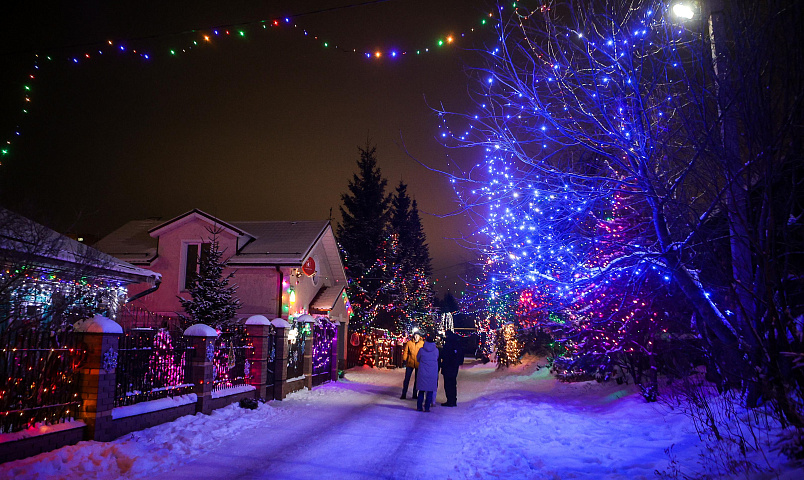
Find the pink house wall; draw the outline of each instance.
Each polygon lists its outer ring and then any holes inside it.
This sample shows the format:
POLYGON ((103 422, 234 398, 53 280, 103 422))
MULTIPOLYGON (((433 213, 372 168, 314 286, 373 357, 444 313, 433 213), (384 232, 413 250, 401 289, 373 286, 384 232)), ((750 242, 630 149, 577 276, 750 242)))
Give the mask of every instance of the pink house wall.
MULTIPOLYGON (((190 298, 189 293, 183 289, 182 281, 184 261, 183 257, 186 246, 191 243, 205 243, 210 241, 211 235, 207 229, 214 225, 197 217, 189 217, 158 231, 158 255, 151 265, 143 267, 162 274, 162 283, 158 289, 133 303, 160 315, 173 316, 184 311, 177 297, 190 298)), ((243 305, 236 316, 241 317, 260 314, 275 318, 277 308, 277 297, 280 293, 279 274, 274 267, 248 267, 236 269, 234 277, 230 279, 230 283, 238 286, 237 294, 243 305)), ((230 232, 223 230, 217 237, 224 261, 237 251, 237 237, 230 232)), ((135 285, 129 288, 129 296, 134 295, 146 289, 141 285, 135 285)), ((228 268, 223 273, 228 274, 233 270, 228 268)))

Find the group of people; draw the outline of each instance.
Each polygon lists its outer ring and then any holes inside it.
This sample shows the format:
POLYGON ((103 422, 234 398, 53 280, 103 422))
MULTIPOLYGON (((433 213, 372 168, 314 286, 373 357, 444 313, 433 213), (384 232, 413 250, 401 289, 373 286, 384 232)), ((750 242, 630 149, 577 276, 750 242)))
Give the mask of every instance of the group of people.
POLYGON ((406 365, 406 369, 401 398, 406 400, 411 376, 414 378, 413 397, 417 399, 417 411, 429 412, 438 386, 438 376, 439 370, 444 378, 444 388, 447 400, 441 406, 452 407, 457 406, 457 378, 459 367, 464 361, 464 352, 460 342, 460 337, 452 331, 447 332, 443 346, 439 349, 436 345, 436 339, 435 335, 429 335, 424 339, 418 330, 405 345, 403 352, 403 361, 406 365))

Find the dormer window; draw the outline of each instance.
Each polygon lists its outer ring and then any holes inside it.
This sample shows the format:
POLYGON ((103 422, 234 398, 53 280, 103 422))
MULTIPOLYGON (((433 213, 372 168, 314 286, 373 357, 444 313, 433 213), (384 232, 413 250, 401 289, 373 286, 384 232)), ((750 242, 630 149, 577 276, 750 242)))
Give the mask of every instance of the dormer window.
POLYGON ((180 287, 185 291, 190 289, 200 270, 200 264, 208 257, 211 247, 211 243, 195 242, 197 243, 183 243, 182 260, 183 264, 182 273, 182 278, 180 278, 180 287))

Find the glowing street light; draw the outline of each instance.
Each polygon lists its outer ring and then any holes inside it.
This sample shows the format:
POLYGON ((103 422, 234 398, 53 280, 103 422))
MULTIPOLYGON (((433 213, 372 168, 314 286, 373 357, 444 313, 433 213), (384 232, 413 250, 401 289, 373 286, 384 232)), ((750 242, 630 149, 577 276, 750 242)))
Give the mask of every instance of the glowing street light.
POLYGON ((685 3, 676 3, 671 7, 673 15, 681 19, 685 20, 689 20, 693 19, 695 15, 695 11, 692 5, 685 3))

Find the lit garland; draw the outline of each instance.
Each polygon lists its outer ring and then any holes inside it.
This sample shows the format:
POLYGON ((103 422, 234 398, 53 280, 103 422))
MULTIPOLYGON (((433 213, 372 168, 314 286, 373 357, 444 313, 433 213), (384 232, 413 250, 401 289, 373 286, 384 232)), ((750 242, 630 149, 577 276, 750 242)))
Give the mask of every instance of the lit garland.
POLYGON ((0 340, 4 345, 0 370, 4 383, 0 390, 0 433, 7 433, 35 427, 39 424, 49 425, 74 418, 80 405, 78 394, 78 372, 86 357, 86 350, 75 347, 75 338, 60 332, 31 328, 20 331, 6 330, 0 334, 0 340))
POLYGON ((26 319, 37 318, 49 319, 52 314, 57 313, 68 315, 85 315, 100 313, 114 319, 120 306, 124 303, 127 293, 127 287, 120 281, 91 281, 85 276, 61 278, 56 272, 41 272, 23 267, 14 271, 8 270, 0 272, 0 284, 11 286, 9 300, 9 310, 8 315, 12 318, 26 319), (63 312, 54 312, 54 296, 59 296, 62 301, 67 300, 63 312))
POLYGON ((511 324, 507 324, 500 329, 496 339, 496 354, 498 367, 507 367, 519 364, 522 348, 517 338, 517 329, 515 325, 511 324))
MULTIPOLYGON (((470 27, 459 34, 440 34, 430 45, 422 45, 416 48, 399 48, 389 47, 369 49, 352 47, 347 48, 338 43, 317 35, 298 25, 294 16, 234 24, 226 26, 197 29, 181 34, 186 39, 183 44, 164 48, 154 52, 135 47, 138 39, 124 40, 109 40, 104 43, 96 44, 91 48, 65 56, 34 54, 33 63, 21 88, 22 107, 19 112, 23 118, 30 113, 33 102, 34 88, 42 68, 45 64, 62 60, 74 65, 82 64, 97 58, 111 55, 133 57, 147 63, 157 57, 175 57, 205 46, 211 46, 228 39, 244 40, 261 33, 276 30, 292 30, 326 50, 337 51, 358 55, 368 60, 379 61, 386 59, 397 59, 424 55, 458 45, 460 40, 477 31, 476 27, 470 27)), ((17 123, 12 136, 7 138, 0 151, 0 166, 3 159, 11 154, 12 139, 21 135, 21 123, 17 123)), ((492 23, 488 20, 496 16, 490 13, 479 21, 480 27, 492 23)), ((165 35, 166 38, 175 38, 176 34, 165 35)))

